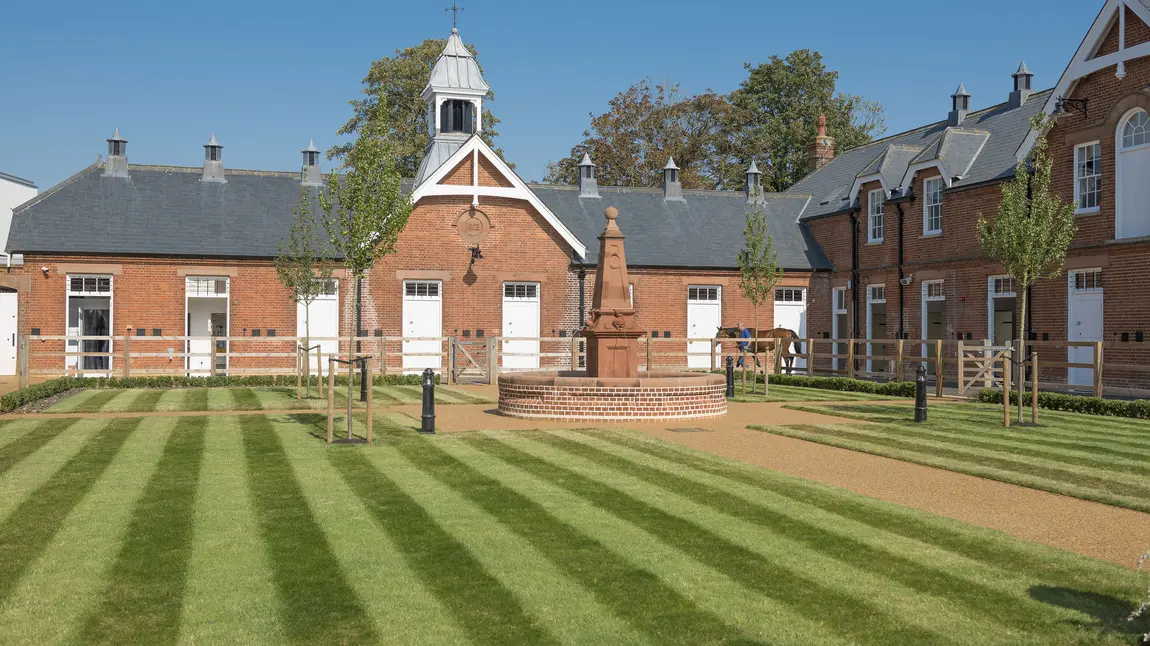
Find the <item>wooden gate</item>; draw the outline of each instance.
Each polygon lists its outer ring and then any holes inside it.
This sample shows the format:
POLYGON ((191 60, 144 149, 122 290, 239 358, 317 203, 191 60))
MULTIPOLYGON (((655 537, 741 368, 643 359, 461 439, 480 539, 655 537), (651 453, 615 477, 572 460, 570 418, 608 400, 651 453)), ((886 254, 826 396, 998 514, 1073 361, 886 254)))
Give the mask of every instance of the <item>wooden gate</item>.
POLYGON ((465 339, 451 338, 449 357, 450 355, 449 367, 452 382, 491 383, 488 376, 489 370, 489 344, 487 339, 465 339))
POLYGON ((1002 388, 1003 375, 1002 362, 1011 360, 1012 346, 993 346, 989 345, 967 346, 960 341, 958 345, 958 359, 959 395, 964 394, 973 387, 996 388, 1002 388))

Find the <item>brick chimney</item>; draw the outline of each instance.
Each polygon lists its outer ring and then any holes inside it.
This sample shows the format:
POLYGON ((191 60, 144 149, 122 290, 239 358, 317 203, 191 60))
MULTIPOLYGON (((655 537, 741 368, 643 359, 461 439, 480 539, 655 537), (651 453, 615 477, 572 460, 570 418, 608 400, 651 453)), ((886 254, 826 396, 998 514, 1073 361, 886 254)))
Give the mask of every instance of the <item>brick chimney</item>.
POLYGON ((809 158, 810 160, 811 172, 818 171, 833 159, 835 155, 835 139, 827 134, 826 121, 825 115, 819 115, 817 135, 811 145, 809 158))

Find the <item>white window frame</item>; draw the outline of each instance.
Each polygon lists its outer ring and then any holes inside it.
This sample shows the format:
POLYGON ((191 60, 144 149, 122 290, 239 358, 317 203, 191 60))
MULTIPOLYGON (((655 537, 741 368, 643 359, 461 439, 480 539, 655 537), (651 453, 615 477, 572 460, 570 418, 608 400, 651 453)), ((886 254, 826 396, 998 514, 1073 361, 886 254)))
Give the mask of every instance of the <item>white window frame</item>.
POLYGON ((868 243, 877 244, 884 242, 885 228, 884 206, 885 194, 885 190, 880 188, 868 192, 868 243))
MULTIPOLYGON (((843 330, 838 329, 838 315, 842 314, 846 316, 848 302, 846 296, 846 287, 837 287, 832 289, 832 338, 841 338, 843 330)), ((846 359, 836 357, 833 361, 836 370, 842 369, 845 365, 846 359)), ((839 354, 836 343, 836 348, 833 354, 839 354)))
POLYGON ((937 280, 931 280, 923 281, 922 294, 923 301, 946 301, 945 293, 943 289, 945 282, 942 278, 937 280), (930 286, 938 285, 940 287, 939 291, 939 295, 933 296, 930 295, 930 286))
POLYGON ((1095 140, 1074 146, 1074 197, 1076 208, 1076 214, 1083 214, 1096 213, 1100 211, 1101 194, 1102 190, 1101 165, 1101 152, 1100 141, 1095 140), (1093 173, 1089 175, 1082 174, 1085 164, 1085 154, 1088 150, 1092 152, 1097 151, 1097 156, 1093 157, 1094 163, 1093 173), (1083 193, 1082 188, 1083 180, 1094 180, 1094 190, 1083 193), (1093 195, 1093 205, 1083 207, 1083 199, 1093 195))
MULTIPOLYGON (((1017 289, 1013 277, 1008 274, 994 275, 988 276, 987 283, 988 287, 987 308, 987 339, 993 340, 995 331, 994 326, 995 298, 1017 298, 1017 289), (1010 291, 997 291, 1000 285, 1006 287, 1009 280, 1010 291)), ((1018 333, 1023 334, 1022 326, 1016 326, 1018 333)))
POLYGON ((797 287, 775 287, 773 303, 805 303, 805 288, 797 287), (796 295, 800 295, 798 299, 793 298, 796 295), (792 298, 785 298, 789 294, 792 298), (780 295, 784 297, 780 299, 780 295))
MULTIPOLYGON (((113 354, 108 359, 109 371, 106 376, 111 376, 112 372, 115 348, 114 344, 115 328, 114 298, 115 282, 114 276, 109 274, 69 274, 65 276, 66 280, 64 326, 67 332, 70 312, 70 298, 75 297, 99 298, 105 297, 109 299, 109 334, 112 339, 109 343, 109 352, 113 354), (108 279, 108 291, 104 292, 83 290, 73 291, 71 285, 73 278, 81 278, 108 279)), ((66 351, 80 352, 82 347, 79 341, 66 342, 66 351)), ((83 357, 74 356, 77 371, 82 370, 83 357)), ((67 375, 69 356, 63 357, 65 374, 67 375)), ((78 373, 82 376, 98 377, 102 375, 78 373)))
POLYGON ((688 288, 688 302, 721 302, 722 293, 721 292, 721 286, 715 285, 690 285, 688 288), (710 298, 711 290, 714 290, 715 298, 710 298), (700 293, 706 295, 706 298, 699 298, 700 293), (691 296, 693 289, 695 296, 691 296), (701 290, 707 290, 705 293, 701 290))
MULTIPOLYGON (((866 345, 866 352, 869 357, 874 355, 874 349, 872 343, 869 342, 873 337, 872 323, 873 321, 873 305, 886 303, 885 283, 866 284, 866 337, 868 341, 866 345), (881 290, 881 295, 876 297, 876 290, 881 290)), ((867 358, 867 372, 873 372, 874 360, 867 358)), ((881 343, 877 345, 885 345, 885 343, 881 343)))
POLYGON ((924 196, 923 203, 923 236, 930 236, 941 235, 943 231, 942 220, 942 192, 945 187, 945 180, 941 177, 932 177, 924 180, 923 189, 924 196), (937 228, 931 228, 931 220, 936 217, 938 224, 937 228), (931 189, 937 184, 937 190, 931 189))
POLYGON ((402 298, 414 300, 442 300, 442 288, 441 281, 435 280, 421 280, 412 279, 403 281, 403 287, 402 298), (424 286, 423 294, 418 293, 420 285, 424 286), (409 285, 415 293, 409 294, 408 291, 409 285), (435 286, 435 293, 431 294, 431 286, 435 286))
POLYGON ((1069 286, 1072 293, 1101 293, 1105 290, 1102 284, 1102 276, 1103 272, 1101 268, 1087 268, 1073 270, 1069 272, 1069 286), (1091 286, 1086 286, 1087 281, 1084 277, 1091 276, 1091 286), (1078 278, 1083 277, 1083 287, 1078 287, 1078 278))

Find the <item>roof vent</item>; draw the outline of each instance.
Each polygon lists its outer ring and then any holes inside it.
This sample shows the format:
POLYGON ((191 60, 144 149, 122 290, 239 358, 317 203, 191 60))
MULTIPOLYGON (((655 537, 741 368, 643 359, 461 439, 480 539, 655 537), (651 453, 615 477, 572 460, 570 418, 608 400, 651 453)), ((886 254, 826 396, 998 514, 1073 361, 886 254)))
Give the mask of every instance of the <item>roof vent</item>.
POLYGON ((951 95, 952 101, 952 109, 948 116, 948 125, 952 127, 957 127, 963 122, 969 111, 969 100, 971 95, 967 91, 961 82, 954 94, 951 95))
POLYGON ((1023 61, 1016 72, 1012 75, 1013 79, 1013 90, 1009 97, 1009 109, 1021 107, 1033 93, 1032 86, 1032 81, 1033 75, 1028 69, 1024 61, 1023 61))
POLYGON ((587 153, 585 153, 583 158, 579 165, 579 196, 589 198, 600 198, 597 187, 597 182, 595 178, 595 165, 587 153))
POLYGON ((753 158, 751 164, 746 173, 746 191, 747 203, 759 203, 763 201, 761 181, 761 172, 753 158))
POLYGON ((205 151, 205 160, 202 181, 209 182, 216 182, 221 183, 225 182, 223 165, 222 160, 222 150, 223 146, 219 144, 214 133, 213 133, 208 143, 204 145, 205 151))
POLYGON ((683 201, 684 199, 680 182, 679 181, 679 169, 675 163, 673 157, 669 157, 667 164, 663 169, 663 187, 665 200, 674 200, 683 201))
POLYGON ((117 127, 112 137, 106 140, 108 144, 108 154, 103 175, 110 177, 129 177, 128 170, 126 153, 127 139, 122 137, 117 127))
POLYGON ((319 155, 320 151, 315 147, 313 140, 309 140, 309 146, 302 151, 303 160, 303 164, 301 176, 301 185, 308 186, 319 186, 323 183, 319 164, 319 155))

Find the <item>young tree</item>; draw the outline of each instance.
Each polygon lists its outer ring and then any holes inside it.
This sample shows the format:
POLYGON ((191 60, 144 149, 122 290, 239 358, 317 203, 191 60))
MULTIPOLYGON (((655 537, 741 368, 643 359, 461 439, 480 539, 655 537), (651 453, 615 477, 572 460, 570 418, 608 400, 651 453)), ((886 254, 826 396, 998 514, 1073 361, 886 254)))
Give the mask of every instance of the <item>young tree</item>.
MULTIPOLYGON (((426 39, 419 45, 395 51, 395 55, 373 61, 363 82, 362 98, 350 101, 354 114, 337 132, 341 135, 357 135, 366 130, 371 129, 387 137, 391 143, 397 171, 404 177, 415 176, 430 139, 427 120, 427 106, 421 94, 429 79, 431 71, 446 44, 446 39, 426 39)), ((483 130, 479 135, 503 157, 502 150, 494 146, 499 121, 488 108, 495 97, 490 91, 483 101, 483 130)), ((334 146, 328 150, 328 157, 343 159, 352 149, 354 142, 334 146)), ((467 49, 478 59, 476 49, 468 44, 467 49)))
MULTIPOLYGON (((1069 246, 1076 232, 1073 204, 1064 202, 1050 187, 1053 163, 1048 148, 1047 135, 1053 122, 1040 113, 1031 118, 1030 127, 1038 134, 1028 160, 1020 161, 1016 167, 1013 180, 1003 185, 1001 201, 996 219, 990 221, 979 213, 978 232, 981 247, 993 258, 1001 262, 1014 281, 1016 290, 1021 296, 1021 337, 1026 338, 1027 288, 1038 280, 1061 276, 1069 246)), ((1024 380, 1019 369, 1018 390, 1019 398, 1018 419, 1021 424, 1023 413, 1022 391, 1024 380)), ((1024 344, 1020 339, 1018 349, 1021 357, 1024 344)))
MULTIPOLYGON (((324 224, 335 252, 342 257, 349 277, 356 284, 382 258, 395 252, 398 236, 404 228, 413 209, 412 199, 401 191, 401 179, 390 141, 369 129, 361 134, 353 148, 347 152, 344 174, 330 173, 325 190, 318 193, 319 205, 325 215, 324 224)), ((351 430, 351 385, 354 367, 348 363, 348 425, 351 430)), ((355 323, 348 326, 348 357, 354 354, 355 323)))
POLYGON ((322 294, 325 283, 331 279, 332 273, 330 246, 322 238, 314 214, 317 200, 315 194, 306 187, 301 187, 299 200, 293 211, 296 217, 290 226, 288 234, 280 241, 274 265, 279 279, 293 301, 304 306, 305 321, 304 342, 304 368, 307 384, 307 395, 310 399, 310 305, 322 294))
MULTIPOLYGON (((1128 621, 1134 622, 1144 615, 1150 613, 1150 586, 1148 586, 1146 598, 1133 611, 1128 617, 1128 621)), ((1138 558, 1137 568, 1140 572, 1146 563, 1150 562, 1150 551, 1138 558)), ((1150 643, 1150 630, 1141 636, 1142 643, 1150 643)))
MULTIPOLYGON (((773 248, 773 241, 768 232, 768 218, 757 198, 754 209, 747 213, 744 232, 745 244, 738 256, 738 263, 741 275, 739 285, 742 295, 753 304, 754 312, 755 338, 761 337, 758 314, 760 305, 772 297, 775 287, 782 275, 782 271, 777 265, 777 255, 773 248)), ((768 392, 769 386, 767 373, 764 368, 764 395, 768 392)), ((757 341, 751 345, 757 361, 757 341)), ((776 352, 780 351, 778 339, 776 345, 776 352)))

